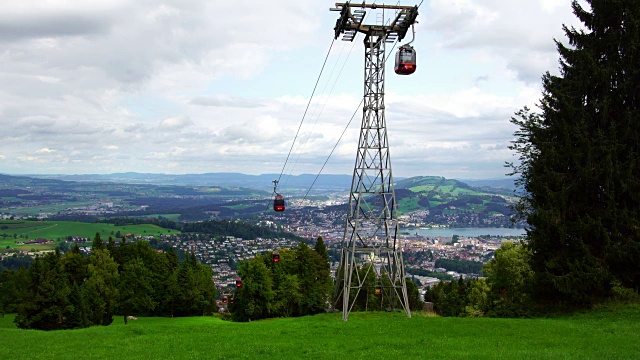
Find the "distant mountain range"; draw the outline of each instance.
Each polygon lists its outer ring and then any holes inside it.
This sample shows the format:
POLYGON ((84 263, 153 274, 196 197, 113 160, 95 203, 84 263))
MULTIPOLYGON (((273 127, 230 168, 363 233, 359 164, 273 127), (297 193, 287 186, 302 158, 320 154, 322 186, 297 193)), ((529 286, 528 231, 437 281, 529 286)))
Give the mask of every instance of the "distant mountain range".
MULTIPOLYGON (((182 186, 210 186, 251 188, 266 191, 273 189, 272 181, 280 178, 278 174, 249 175, 238 173, 217 173, 187 174, 177 175, 128 172, 126 173, 70 175, 26 175, 33 178, 86 182, 110 182, 132 184, 167 185, 182 186)), ((292 190, 298 189, 307 190, 313 183, 313 190, 349 190, 352 180, 352 175, 342 175, 322 174, 318 176, 309 174, 282 176, 278 188, 292 190)), ((472 187, 515 190, 514 179, 505 178, 506 179, 458 180, 472 187)), ((395 178, 396 183, 406 178, 395 178)))
MULTIPOLYGON (((27 175, 35 178, 85 182, 109 182, 134 184, 189 186, 210 186, 251 188, 266 191, 273 190, 273 180, 279 179, 279 174, 250 175, 238 173, 219 173, 185 174, 180 175, 162 174, 128 172, 126 173, 73 175, 27 175)), ((282 176, 278 188, 283 189, 307 189, 313 184, 313 189, 328 190, 340 190, 349 189, 351 182, 351 175, 321 175, 316 179, 316 175, 304 174, 292 176, 282 176)))
POLYGON ((456 179, 459 181, 465 183, 470 186, 482 189, 485 188, 490 188, 512 190, 516 189, 515 183, 515 179, 511 178, 500 178, 498 179, 456 179))
MULTIPOLYGON (((158 214, 176 216, 185 221, 198 221, 215 216, 221 218, 233 218, 248 217, 262 213, 269 208, 273 193, 272 180, 278 177, 274 174, 250 175, 234 173, 189 174, 183 175, 121 173, 101 175, 46 175, 14 176, 0 174, 0 211, 22 216, 46 216, 84 221, 81 217, 86 217, 90 221, 97 216, 136 216, 158 214)), ((464 226, 507 226, 512 206, 517 200, 512 181, 496 180, 470 181, 473 186, 461 181, 435 176, 419 176, 403 179, 395 179, 395 191, 399 214, 419 213, 418 221, 424 223, 464 226)), ((278 189, 288 199, 300 199, 309 195, 309 188, 314 184, 310 194, 315 200, 334 199, 348 194, 353 177, 345 175, 316 175, 304 175, 284 177, 278 189)), ((327 211, 343 212, 347 204, 338 204, 326 207, 327 211)))

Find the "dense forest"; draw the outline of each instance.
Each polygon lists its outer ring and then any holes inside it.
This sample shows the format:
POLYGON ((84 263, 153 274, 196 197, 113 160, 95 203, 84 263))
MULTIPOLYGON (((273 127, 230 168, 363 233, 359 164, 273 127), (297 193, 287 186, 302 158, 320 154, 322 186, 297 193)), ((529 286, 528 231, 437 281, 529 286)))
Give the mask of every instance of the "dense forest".
POLYGON ((164 316, 189 316, 210 314, 216 310, 216 291, 211 268, 197 262, 193 253, 180 263, 174 251, 158 252, 143 241, 128 244, 125 238, 118 244, 112 238, 105 244, 98 233, 94 239, 92 252, 87 258, 82 255, 77 246, 72 251, 62 254, 59 250, 34 259, 28 270, 22 267, 17 270, 6 270, 0 273, 0 313, 17 312, 15 323, 22 328, 47 330, 80 328, 96 325, 107 325, 111 323, 114 315, 121 315, 126 323, 129 315, 164 316))
POLYGON ((454 271, 458 273, 467 274, 482 274, 483 263, 475 261, 471 261, 455 259, 450 259, 440 258, 435 261, 435 268, 444 268, 450 271, 454 271))
POLYGON ((4 257, 0 262, 0 272, 7 270, 17 270, 21 267, 27 268, 31 265, 32 260, 31 256, 19 253, 16 253, 9 256, 4 257))
MULTIPOLYGON (((294 249, 284 249, 248 260, 242 262, 238 270, 241 281, 241 285, 230 299, 234 302, 228 307, 235 321, 248 321, 262 318, 300 316, 321 313, 330 307, 330 300, 334 289, 329 268, 329 256, 323 240, 320 236, 313 248, 302 242, 294 249)), ((379 310, 388 305, 375 290, 375 280, 369 275, 370 286, 358 292, 358 299, 354 306, 354 311, 379 310)), ((409 281, 410 305, 415 309, 422 308, 422 302, 416 285, 409 281)), ((362 267, 361 274, 373 274, 362 267)))
POLYGON ((168 228, 189 233, 201 233, 216 236, 232 236, 245 239, 268 238, 283 238, 301 241, 308 241, 305 239, 297 236, 291 233, 280 230, 276 230, 256 225, 250 224, 244 221, 214 220, 186 223, 171 221, 161 216, 157 218, 137 218, 125 217, 111 218, 99 220, 98 222, 111 223, 117 226, 121 226, 135 224, 154 224, 164 228, 168 228))
POLYGON ((322 238, 318 238, 314 249, 310 248, 306 243, 302 242, 293 250, 284 249, 248 260, 241 262, 238 271, 242 284, 232 296, 233 303, 228 307, 235 321, 247 321, 264 318, 298 316, 314 314, 324 312, 331 288, 331 281, 327 251, 322 238))

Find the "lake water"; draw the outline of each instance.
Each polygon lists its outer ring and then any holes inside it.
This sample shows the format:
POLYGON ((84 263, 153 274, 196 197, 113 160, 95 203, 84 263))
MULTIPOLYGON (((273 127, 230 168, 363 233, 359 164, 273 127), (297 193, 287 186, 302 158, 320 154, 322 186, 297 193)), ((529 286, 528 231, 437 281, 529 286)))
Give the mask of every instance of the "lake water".
POLYGON ((526 235, 525 229, 517 228, 439 228, 427 229, 414 228, 410 229, 401 229, 400 232, 407 232, 411 234, 417 233, 419 235, 429 237, 451 237, 454 235, 469 237, 474 237, 483 235, 502 236, 522 236, 526 235))

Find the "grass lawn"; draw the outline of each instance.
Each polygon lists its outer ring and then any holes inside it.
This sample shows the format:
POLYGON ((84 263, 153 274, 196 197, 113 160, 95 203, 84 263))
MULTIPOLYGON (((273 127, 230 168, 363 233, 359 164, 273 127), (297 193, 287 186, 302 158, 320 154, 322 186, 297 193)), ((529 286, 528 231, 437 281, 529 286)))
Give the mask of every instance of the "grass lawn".
POLYGON ((141 318, 125 326, 119 317, 111 326, 74 330, 46 332, 14 328, 12 314, 0 319, 0 335, 5 342, 0 348, 1 359, 198 359, 342 359, 346 358, 369 359, 620 359, 637 359, 640 352, 640 306, 620 306, 569 316, 533 319, 446 318, 415 315, 410 319, 399 313, 351 313, 348 322, 342 322, 340 313, 324 314, 300 318, 275 319, 246 323, 234 323, 211 317, 173 318, 141 318))

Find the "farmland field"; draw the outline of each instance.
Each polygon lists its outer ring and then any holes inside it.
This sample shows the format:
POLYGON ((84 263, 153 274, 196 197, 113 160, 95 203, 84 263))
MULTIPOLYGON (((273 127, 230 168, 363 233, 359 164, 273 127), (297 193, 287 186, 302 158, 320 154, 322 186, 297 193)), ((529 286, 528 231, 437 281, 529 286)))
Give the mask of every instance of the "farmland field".
MULTIPOLYGON (((4 249, 8 246, 15 248, 25 247, 29 249, 34 247, 34 245, 18 245, 15 243, 42 238, 52 240, 65 240, 70 236, 87 237, 90 241, 94 238, 96 233, 100 233, 102 239, 105 240, 110 236, 114 236, 119 233, 122 237, 127 234, 138 234, 143 236, 172 233, 178 233, 178 231, 170 229, 165 229, 158 226, 149 224, 137 225, 116 226, 112 224, 57 221, 35 221, 13 220, 0 220, 0 248, 4 249)), ((49 249, 45 246, 43 249, 39 244, 35 248, 40 250, 49 249)))

